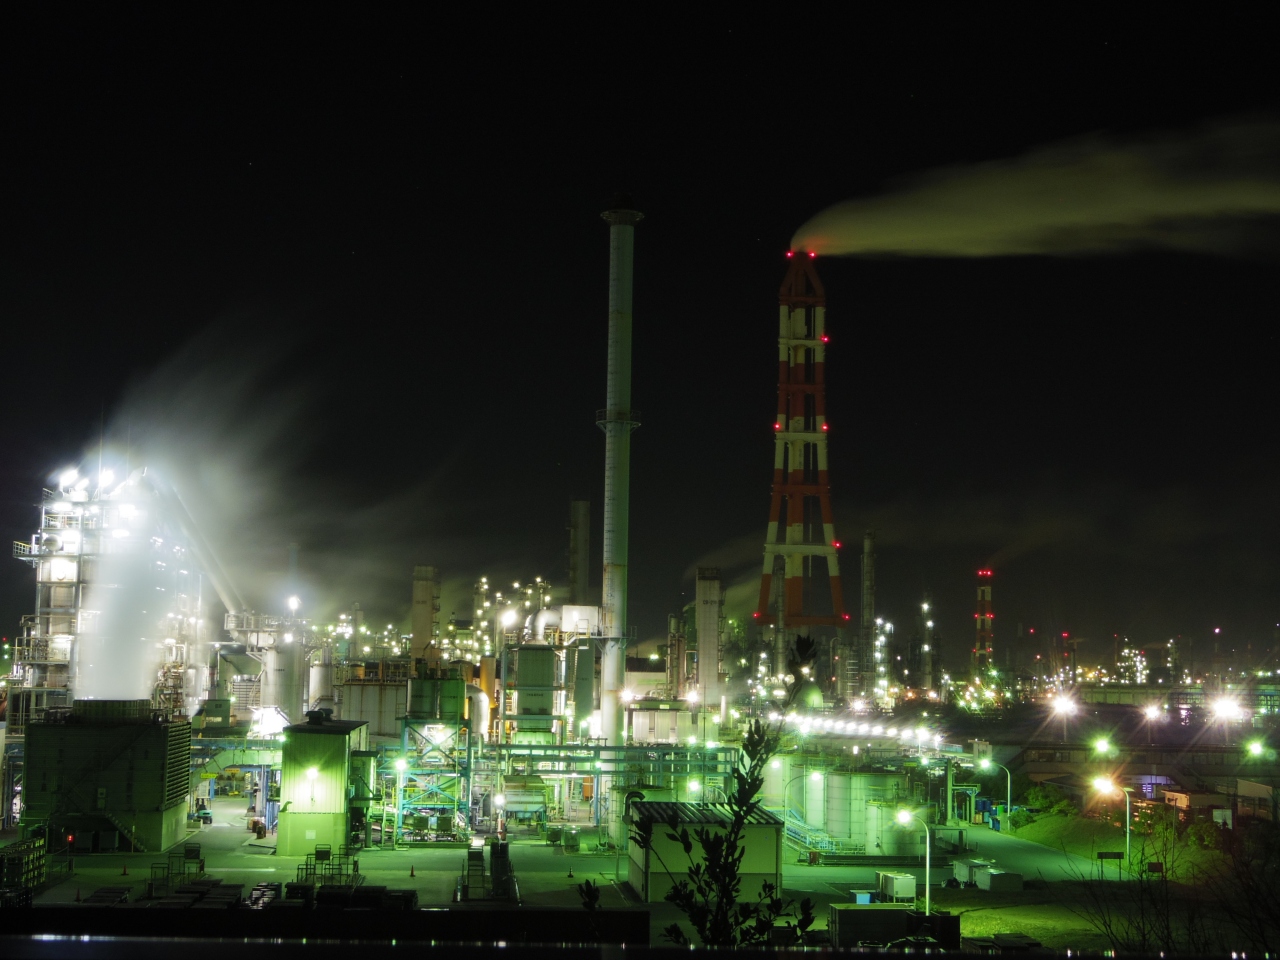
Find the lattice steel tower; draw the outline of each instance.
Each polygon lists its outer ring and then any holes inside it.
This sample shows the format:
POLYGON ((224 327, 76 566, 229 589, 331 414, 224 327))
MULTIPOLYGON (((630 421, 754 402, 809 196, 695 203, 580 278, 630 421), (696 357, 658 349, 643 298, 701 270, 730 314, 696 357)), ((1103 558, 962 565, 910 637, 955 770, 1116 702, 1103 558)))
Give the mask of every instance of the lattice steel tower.
MULTIPOLYGON (((780 290, 777 415, 774 423, 775 445, 771 509, 765 545, 762 581, 755 618, 762 626, 774 628, 774 664, 776 673, 783 673, 789 645, 798 634, 815 634, 814 627, 842 628, 849 619, 843 601, 829 487, 825 403, 825 292, 815 270, 813 254, 790 252, 789 268, 780 290)), ((833 645, 830 657, 838 656, 838 645, 833 645)))

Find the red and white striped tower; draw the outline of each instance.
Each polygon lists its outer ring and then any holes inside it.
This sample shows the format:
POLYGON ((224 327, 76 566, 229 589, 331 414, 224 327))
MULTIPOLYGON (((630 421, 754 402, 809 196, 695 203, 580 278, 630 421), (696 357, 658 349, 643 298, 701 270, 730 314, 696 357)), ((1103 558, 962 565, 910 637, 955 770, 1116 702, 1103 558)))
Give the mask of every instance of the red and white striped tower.
POLYGON ((755 618, 759 624, 775 628, 775 674, 784 672, 787 646, 798 634, 813 634, 813 627, 842 628, 849 619, 844 607, 830 497, 825 406, 825 292, 815 270, 814 253, 788 252, 789 268, 780 290, 778 390, 778 407, 774 425, 775 447, 771 508, 764 552, 763 576, 755 618), (825 572, 829 581, 830 603, 824 602, 820 582, 825 572), (782 591, 775 591, 779 567, 782 575, 782 591))
POLYGON ((992 571, 988 569, 977 570, 978 583, 977 590, 977 612, 975 612, 976 632, 975 645, 972 652, 972 671, 974 676, 981 676, 986 674, 993 664, 994 613, 992 607, 992 571))

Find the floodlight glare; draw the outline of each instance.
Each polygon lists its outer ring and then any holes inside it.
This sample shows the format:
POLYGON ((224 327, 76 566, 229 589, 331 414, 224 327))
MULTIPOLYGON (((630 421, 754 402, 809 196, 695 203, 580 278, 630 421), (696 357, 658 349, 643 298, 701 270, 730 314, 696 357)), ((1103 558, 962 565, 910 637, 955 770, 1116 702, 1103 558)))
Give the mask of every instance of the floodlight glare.
POLYGON ((1218 699, 1213 705, 1215 719, 1221 721, 1226 721, 1240 719, 1242 715, 1242 711, 1238 702, 1229 698, 1218 699))
POLYGON ((896 818, 899 823, 904 825, 909 824, 912 819, 912 815, 910 811, 905 810, 901 810, 896 813, 896 818))
POLYGON ((1116 788, 1114 784, 1109 778, 1103 777, 1097 777, 1092 782, 1093 787, 1099 792, 1108 795, 1113 794, 1116 788))
POLYGON ((407 761, 403 758, 398 758, 395 762, 395 769, 402 772, 407 769, 407 761))
POLYGON ((313 781, 317 779, 319 775, 319 772, 318 768, 313 766, 308 768, 305 772, 306 779, 313 781))
POLYGON ((1253 741, 1248 744, 1248 751, 1250 756, 1257 757, 1262 756, 1264 751, 1264 747, 1262 743, 1258 741, 1253 741))
POLYGON ((1094 746, 1095 751, 1101 753, 1107 753, 1110 749, 1110 744, 1108 739, 1104 737, 1105 738, 1100 738, 1095 741, 1094 746))
POLYGON ((292 596, 288 598, 287 604, 290 610, 291 611, 296 613, 300 606, 300 599, 296 596, 292 596))

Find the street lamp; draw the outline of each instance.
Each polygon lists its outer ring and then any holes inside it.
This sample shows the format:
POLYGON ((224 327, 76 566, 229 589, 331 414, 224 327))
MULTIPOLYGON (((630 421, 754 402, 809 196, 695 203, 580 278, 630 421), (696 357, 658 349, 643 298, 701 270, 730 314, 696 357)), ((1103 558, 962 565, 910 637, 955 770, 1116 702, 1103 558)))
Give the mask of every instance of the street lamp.
POLYGON ((922 819, 911 811, 904 809, 898 811, 896 815, 897 822, 905 826, 909 825, 912 820, 919 822, 924 829, 925 843, 925 913, 927 918, 931 912, 930 887, 930 872, 931 866, 930 859, 930 838, 928 824, 922 819))
POLYGON ((1153 745, 1153 724, 1159 720, 1162 714, 1161 706, 1154 704, 1149 704, 1144 708, 1143 713, 1146 723, 1148 735, 1149 746, 1153 745))
POLYGON ((1062 717, 1063 733, 1063 743, 1067 743, 1067 718, 1076 712, 1077 708, 1076 702, 1066 695, 1061 694, 1053 700, 1053 711, 1062 717))
POLYGON ((1098 777, 1093 780, 1093 786, 1097 791, 1105 796, 1111 796, 1118 790, 1122 792, 1125 800, 1126 819, 1125 824, 1125 862, 1128 869, 1130 856, 1130 842, 1131 812, 1130 794, 1133 788, 1127 787, 1119 787, 1106 777, 1098 777))
POLYGON ((400 839, 403 826, 403 817, 404 779, 408 764, 405 758, 401 757, 395 760, 394 765, 397 775, 396 788, 395 836, 394 834, 392 849, 396 849, 400 839))
POLYGON ((1011 773, 1007 767, 988 758, 984 758, 980 762, 981 769, 988 770, 993 766, 998 767, 1006 772, 1007 799, 1006 808, 1006 815, 1009 819, 1010 825, 1010 829, 1012 829, 1011 815, 1012 811, 1011 788, 1011 773))

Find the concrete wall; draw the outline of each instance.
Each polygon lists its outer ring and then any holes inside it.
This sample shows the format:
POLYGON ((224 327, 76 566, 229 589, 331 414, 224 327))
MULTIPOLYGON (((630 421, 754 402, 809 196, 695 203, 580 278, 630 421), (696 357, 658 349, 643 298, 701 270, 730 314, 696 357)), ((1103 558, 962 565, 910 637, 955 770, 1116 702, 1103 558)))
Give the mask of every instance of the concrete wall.
POLYGON ((383 683, 345 683, 342 688, 342 702, 340 706, 338 720, 363 720, 369 724, 369 736, 400 738, 401 734, 400 719, 407 714, 408 686, 407 682, 383 683))
MULTIPOLYGON (((686 878, 691 861, 701 863, 705 855, 701 845, 695 841, 691 854, 687 856, 680 844, 667 839, 668 831, 663 823, 654 826, 652 850, 641 850, 634 844, 630 844, 628 880, 644 902, 661 902, 678 880, 686 878)), ((741 899, 754 901, 766 881, 781 887, 782 827, 778 825, 748 825, 744 829, 742 846, 744 853, 741 869, 741 899)), ((688 825, 691 835, 696 826, 688 825)))

